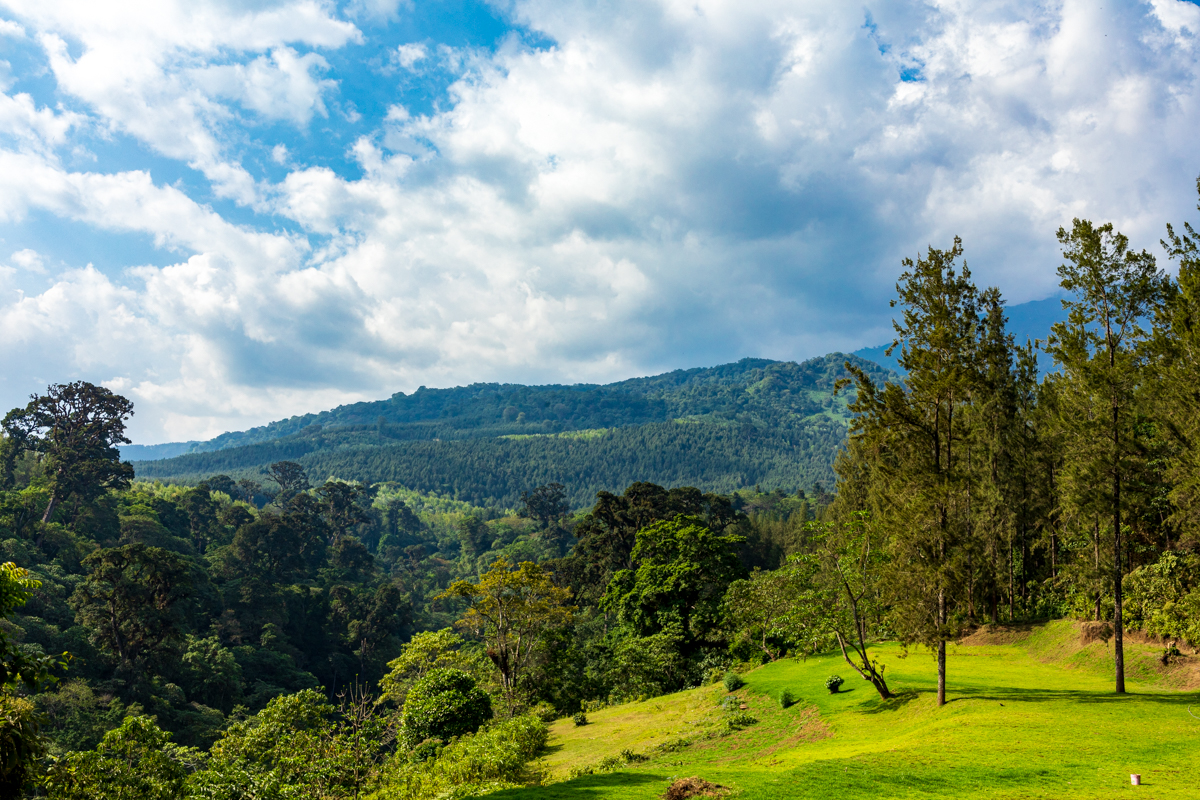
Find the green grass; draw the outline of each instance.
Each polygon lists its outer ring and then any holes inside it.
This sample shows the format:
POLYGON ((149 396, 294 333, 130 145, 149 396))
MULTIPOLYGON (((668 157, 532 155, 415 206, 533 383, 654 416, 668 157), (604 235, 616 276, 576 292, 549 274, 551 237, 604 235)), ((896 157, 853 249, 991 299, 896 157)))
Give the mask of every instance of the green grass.
POLYGON ((1127 697, 1112 694, 1110 649, 1099 642, 1082 648, 1072 625, 1061 621, 1018 636, 1008 644, 953 645, 948 659, 949 703, 939 710, 935 703, 936 672, 929 653, 885 645, 877 649, 898 698, 884 702, 836 656, 776 662, 746 674, 747 686, 737 692, 760 723, 726 737, 704 738, 721 717, 722 686, 712 686, 590 713, 591 724, 576 728, 569 719, 552 725, 549 754, 542 761, 553 782, 545 786, 497 793, 490 797, 535 800, 648 798, 660 796, 674 778, 696 775, 731 788, 742 798, 1104 798, 1120 796, 1151 798, 1200 798, 1200 721, 1187 711, 1200 712, 1198 694, 1158 688, 1194 679, 1193 664, 1163 675, 1153 647, 1129 644, 1131 671, 1143 680, 1131 681, 1127 697), (590 766, 623 750, 652 754, 650 760, 611 771, 565 780, 571 769, 590 766), (696 743, 677 751, 653 754, 654 744, 690 736, 696 743), (831 673, 847 679, 841 694, 829 695, 822 684, 831 673), (784 711, 775 700, 787 688, 801 701, 784 711), (1143 786, 1131 787, 1129 774, 1141 773, 1143 786))

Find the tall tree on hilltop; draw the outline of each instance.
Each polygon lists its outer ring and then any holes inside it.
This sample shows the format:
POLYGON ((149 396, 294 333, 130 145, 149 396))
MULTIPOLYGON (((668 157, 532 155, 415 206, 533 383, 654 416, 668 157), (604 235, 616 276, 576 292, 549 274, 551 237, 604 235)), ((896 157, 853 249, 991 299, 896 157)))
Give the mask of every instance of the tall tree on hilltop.
POLYGON ((133 413, 133 403, 107 389, 82 381, 72 383, 50 385, 45 395, 33 395, 25 408, 11 410, 0 424, 8 438, 11 451, 32 450, 46 458, 46 471, 49 481, 50 497, 42 517, 43 523, 50 521, 59 503, 73 494, 87 503, 109 490, 127 488, 133 477, 133 467, 126 462, 121 462, 117 445, 131 442, 125 435, 125 423, 133 413))
MULTIPOLYGON (((1200 235, 1185 221, 1182 233, 1177 233, 1172 225, 1167 225, 1167 239, 1162 243, 1170 258, 1178 264, 1178 274, 1175 282, 1168 282, 1164 300, 1154 327, 1154 348, 1157 368, 1151 376, 1156 382, 1151 396, 1156 400, 1156 418, 1162 422, 1165 436, 1175 446, 1167 461, 1168 475, 1173 484, 1170 497, 1172 521, 1188 540, 1180 543, 1195 548, 1200 545, 1196 532, 1200 529, 1200 385, 1200 235)), ((1200 177, 1196 187, 1200 194, 1200 177)))
POLYGON ((908 372, 903 385, 889 383, 878 389, 863 371, 846 362, 859 388, 850 409, 857 415, 851 429, 851 454, 874 462, 866 471, 848 459, 838 466, 845 479, 858 483, 868 474, 863 502, 890 534, 893 623, 902 639, 927 645, 936 653, 938 676, 938 705, 946 703, 946 642, 958 635, 950 613, 963 577, 963 545, 969 533, 970 518, 966 440, 970 421, 963 412, 980 380, 976 366, 978 295, 965 262, 960 272, 955 265, 963 250, 960 238, 947 251, 929 247, 926 257, 904 260, 905 271, 897 285, 902 318, 894 323, 898 336, 889 350, 900 347, 899 363, 908 372))
POLYGON ((1108 224, 1097 227, 1088 220, 1075 219, 1071 231, 1061 227, 1057 233, 1065 260, 1058 270, 1062 287, 1075 296, 1062 302, 1069 319, 1053 326, 1047 349, 1063 370, 1060 416, 1068 442, 1066 469, 1106 482, 1092 487, 1097 508, 1107 511, 1112 530, 1112 582, 1114 609, 1115 692, 1125 693, 1122 583, 1125 563, 1123 536, 1123 488, 1141 456, 1135 430, 1139 390, 1143 387, 1147 334, 1138 323, 1155 311, 1164 291, 1164 277, 1151 253, 1130 251, 1127 238, 1108 224))

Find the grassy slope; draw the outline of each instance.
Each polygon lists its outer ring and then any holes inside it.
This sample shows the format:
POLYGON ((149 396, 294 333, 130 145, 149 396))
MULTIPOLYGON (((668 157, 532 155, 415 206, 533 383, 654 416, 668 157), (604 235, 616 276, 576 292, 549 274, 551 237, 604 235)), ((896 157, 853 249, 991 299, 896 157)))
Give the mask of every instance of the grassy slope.
MULTIPOLYGON (((748 686, 739 692, 760 724, 727 737, 710 739, 614 772, 587 776, 538 788, 504 792, 491 797, 527 800, 658 797, 674 777, 696 775, 736 789, 743 798, 1097 798, 1133 793, 1146 798, 1200 798, 1200 720, 1188 715, 1188 705, 1200 704, 1200 696, 1157 688, 1159 683, 1133 682, 1126 698, 1112 695, 1107 646, 1097 643, 1081 648, 1071 624, 1055 623, 1009 644, 977 644, 952 647, 949 659, 950 702, 940 711, 934 704, 935 669, 927 653, 914 651, 906 659, 894 644, 878 650, 899 699, 884 703, 856 677, 840 695, 826 694, 822 683, 829 674, 851 675, 839 656, 773 663, 747 675, 748 686), (785 712, 773 699, 785 688, 804 699, 785 712), (1130 772, 1143 774, 1143 787, 1129 786, 1130 772)), ((704 688, 592 713, 592 724, 576 729, 568 719, 554 724, 546 767, 560 780, 573 767, 586 766, 626 749, 644 753, 654 744, 707 729, 719 715, 720 686, 704 688)), ((1134 673, 1155 680, 1154 648, 1130 645, 1134 673)), ((1176 673, 1167 682, 1182 685, 1176 673)))

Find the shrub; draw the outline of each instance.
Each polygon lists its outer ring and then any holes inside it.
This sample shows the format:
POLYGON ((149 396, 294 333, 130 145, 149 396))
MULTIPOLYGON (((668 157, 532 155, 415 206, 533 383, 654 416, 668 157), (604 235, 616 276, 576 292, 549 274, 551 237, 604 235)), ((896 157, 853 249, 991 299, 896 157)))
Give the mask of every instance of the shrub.
POLYGON ((436 797, 456 800, 506 788, 516 788, 538 778, 529 773, 528 764, 544 747, 548 733, 545 723, 531 713, 510 719, 492 723, 472 735, 466 735, 446 745, 436 757, 417 764, 397 753, 375 797, 379 800, 425 800, 436 797))
POLYGON ((782 709, 787 709, 796 703, 796 699, 790 690, 784 689, 780 694, 778 700, 779 704, 782 709))
POLYGON ((411 748, 428 739, 446 740, 474 732, 492 716, 491 698, 476 686, 475 679, 460 669, 433 669, 415 684, 407 695, 401 720, 401 737, 406 747, 411 748))
POLYGON ((735 691, 745 685, 745 682, 739 674, 732 671, 730 671, 725 674, 723 682, 725 689, 730 692, 735 691))
POLYGON ((583 726, 588 724, 588 719, 585 713, 581 711, 574 714, 572 718, 575 726, 583 726))
POLYGON ((840 686, 844 683, 844 679, 837 675, 826 678, 825 685, 830 693, 838 693, 840 686))
POLYGON ((721 724, 718 731, 720 735, 727 735, 751 726, 757 724, 758 720, 746 711, 740 710, 726 717, 721 724))

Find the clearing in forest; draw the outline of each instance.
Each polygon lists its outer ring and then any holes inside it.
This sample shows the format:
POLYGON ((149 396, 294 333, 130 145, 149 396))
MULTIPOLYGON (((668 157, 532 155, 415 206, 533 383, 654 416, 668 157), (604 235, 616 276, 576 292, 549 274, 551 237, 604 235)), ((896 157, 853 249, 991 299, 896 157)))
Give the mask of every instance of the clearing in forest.
POLYGON ((743 703, 758 723, 730 734, 710 736, 730 714, 719 705, 727 694, 719 684, 593 712, 588 725, 577 727, 568 718, 552 725, 549 753, 541 760, 554 784, 490 795, 498 800, 612 800, 661 797, 676 780, 695 776, 729 789, 731 798, 1055 798, 1200 798, 1200 718, 1200 694, 1167 688, 1194 685, 1195 656, 1167 671, 1157 664, 1158 647, 1127 643, 1131 680, 1127 696, 1114 695, 1110 676, 1111 650, 1103 641, 1082 645, 1076 625, 1063 621, 1012 635, 974 638, 950 650, 948 705, 935 708, 935 666, 927 652, 883 644, 877 651, 898 698, 884 702, 837 657, 828 654, 803 661, 786 659, 748 673, 732 713, 743 703), (831 673, 848 679, 841 693, 830 695, 823 684, 831 673), (799 701, 783 710, 776 699, 788 689, 799 701), (1143 786, 1130 786, 1130 773, 1141 773, 1143 786))

